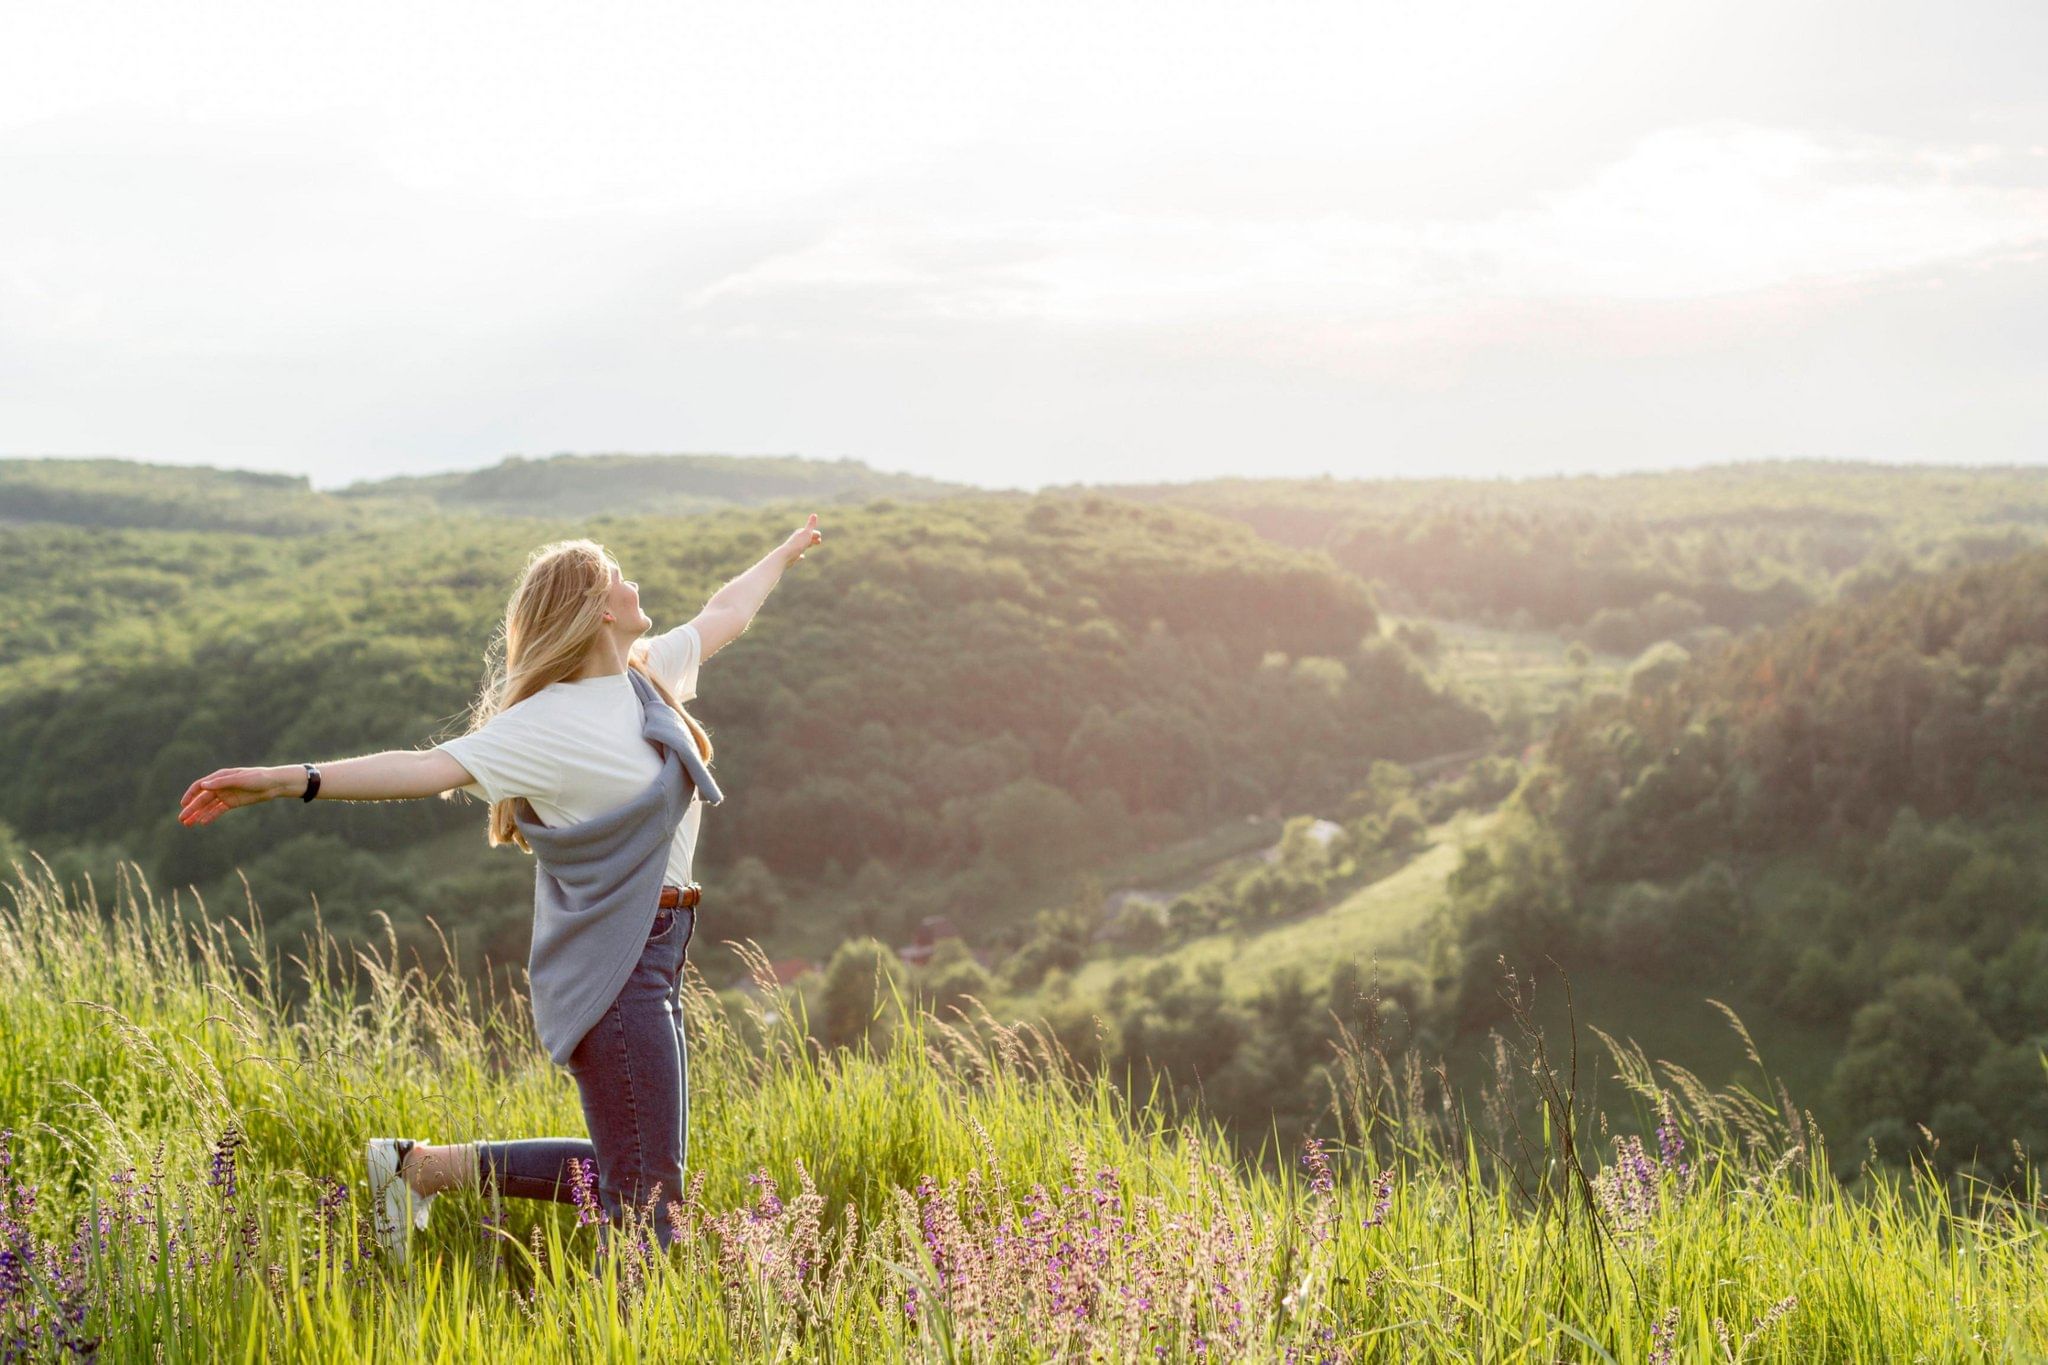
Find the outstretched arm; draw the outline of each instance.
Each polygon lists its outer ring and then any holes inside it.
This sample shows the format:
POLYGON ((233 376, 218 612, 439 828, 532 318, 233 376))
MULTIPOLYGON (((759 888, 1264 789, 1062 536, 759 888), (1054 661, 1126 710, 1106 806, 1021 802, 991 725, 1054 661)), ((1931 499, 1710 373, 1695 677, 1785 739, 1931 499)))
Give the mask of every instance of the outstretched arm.
POLYGON ((786 569, 802 557, 805 551, 822 541, 822 534, 817 528, 818 517, 815 513, 775 550, 715 592, 692 622, 702 643, 702 658, 707 659, 744 631, 786 569))
MULTIPOLYGON (((439 749, 389 751, 318 765, 322 780, 315 800, 389 800, 431 796, 472 782, 472 775, 451 755, 439 749)), ((303 794, 310 778, 302 765, 219 769, 191 784, 181 800, 180 822, 187 825, 208 824, 230 809, 303 794)))

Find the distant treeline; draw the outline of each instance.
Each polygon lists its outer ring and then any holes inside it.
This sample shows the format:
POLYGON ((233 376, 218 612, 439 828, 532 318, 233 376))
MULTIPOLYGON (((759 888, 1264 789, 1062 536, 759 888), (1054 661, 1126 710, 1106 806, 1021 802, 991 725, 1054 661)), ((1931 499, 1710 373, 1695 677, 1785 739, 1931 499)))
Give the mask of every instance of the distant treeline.
POLYGON ((326 530, 374 527, 445 512, 552 520, 697 512, 791 500, 833 505, 890 497, 911 500, 967 491, 957 484, 876 470, 859 461, 693 455, 562 456, 536 459, 513 456, 485 469, 360 481, 333 492, 314 491, 307 476, 205 466, 173 466, 118 459, 0 459, 0 525, 29 523, 233 532, 294 537, 326 530))
POLYGON ((1593 648, 1626 654, 1700 630, 1731 635, 1784 621, 1808 606, 1842 597, 1861 600, 1911 576, 2007 557, 2040 542, 2040 524, 2048 518, 2048 471, 2018 468, 1968 469, 1771 461, 1656 474, 1505 481, 1212 481, 1179 485, 1117 486, 1116 495, 1203 509, 1241 521, 1276 543, 1325 551, 1339 564, 1381 585, 1388 609, 1557 629, 1593 648))

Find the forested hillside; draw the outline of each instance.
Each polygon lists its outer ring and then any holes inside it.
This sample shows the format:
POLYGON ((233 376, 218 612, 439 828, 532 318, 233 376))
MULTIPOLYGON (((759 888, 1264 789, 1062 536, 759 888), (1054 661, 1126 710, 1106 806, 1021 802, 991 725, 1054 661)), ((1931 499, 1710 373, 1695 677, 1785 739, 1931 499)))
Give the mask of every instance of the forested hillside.
POLYGON ((1623 969, 1685 990, 1745 990, 1790 1016, 1840 1030, 1832 1099, 1856 1130, 1844 1135, 1896 1159, 1915 1149, 1952 1163, 2048 1142, 2048 1092, 2040 1060, 2048 1034, 2048 862, 2042 815, 2048 795, 2048 552, 1906 583, 1872 600, 1820 609, 1650 686, 1592 694, 1559 725, 1500 845, 1462 869, 1461 913, 1447 932, 1463 974, 1449 993, 1466 1027, 1497 1017, 1495 955, 1527 967, 1548 957, 1623 969))
MULTIPOLYGON (((776 951, 822 954, 856 931, 902 942, 923 915, 947 913, 974 943, 1017 942, 1026 913, 1099 863, 1245 815, 1341 800, 1377 758, 1414 759, 1483 742, 1491 722, 1428 684, 1401 647, 1382 636, 1370 592, 1326 562, 1244 539, 1203 514, 1118 503, 989 496, 905 506, 876 502, 832 515, 829 542, 786 578, 750 631, 705 665, 696 711, 714 734, 728 801, 705 820, 703 880, 719 887, 716 938, 754 936, 776 951)), ((177 824, 177 797, 193 778, 222 765, 295 762, 424 745, 456 731, 519 564, 544 539, 593 530, 638 579, 658 630, 674 623, 787 534, 784 514, 743 510, 719 515, 555 523, 438 517, 301 538, 26 527, 7 537, 10 609, 25 645, 0 668, 0 755, 16 778, 0 794, 0 816, 24 845, 105 876, 116 856, 135 858, 155 881, 240 902, 239 868, 286 944, 318 898, 330 926, 361 936, 383 908, 409 943, 432 945, 426 914, 499 964, 524 962, 533 864, 515 850, 485 848, 483 807, 464 801, 262 806, 202 829, 177 824)))

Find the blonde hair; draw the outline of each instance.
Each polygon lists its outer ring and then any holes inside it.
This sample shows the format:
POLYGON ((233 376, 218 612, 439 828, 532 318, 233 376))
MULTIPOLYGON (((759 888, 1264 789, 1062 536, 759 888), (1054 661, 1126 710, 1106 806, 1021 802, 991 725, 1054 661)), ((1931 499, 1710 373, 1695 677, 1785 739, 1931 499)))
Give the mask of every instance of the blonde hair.
MULTIPOLYGON (((533 551, 509 600, 502 625, 486 657, 487 677, 470 712, 469 733, 481 728, 500 712, 577 672, 604 628, 603 615, 616 560, 597 542, 584 538, 553 542, 533 551)), ((641 639, 629 646, 628 665, 651 683, 659 696, 679 713, 707 765, 713 752, 709 736, 646 665, 648 641, 641 639)), ((512 842, 527 852, 533 851, 513 819, 517 796, 491 804, 487 840, 492 847, 512 842)))

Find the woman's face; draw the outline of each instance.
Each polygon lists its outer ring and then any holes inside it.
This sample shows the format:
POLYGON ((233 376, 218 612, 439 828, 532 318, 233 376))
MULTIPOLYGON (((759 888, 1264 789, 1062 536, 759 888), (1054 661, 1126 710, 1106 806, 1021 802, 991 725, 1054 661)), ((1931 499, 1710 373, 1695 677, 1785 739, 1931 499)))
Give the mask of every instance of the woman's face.
POLYGON ((637 583, 623 578, 618 566, 614 565, 609 568, 611 582, 606 601, 606 609, 613 614, 613 626, 628 632, 634 637, 651 627, 652 621, 641 608, 637 583))

